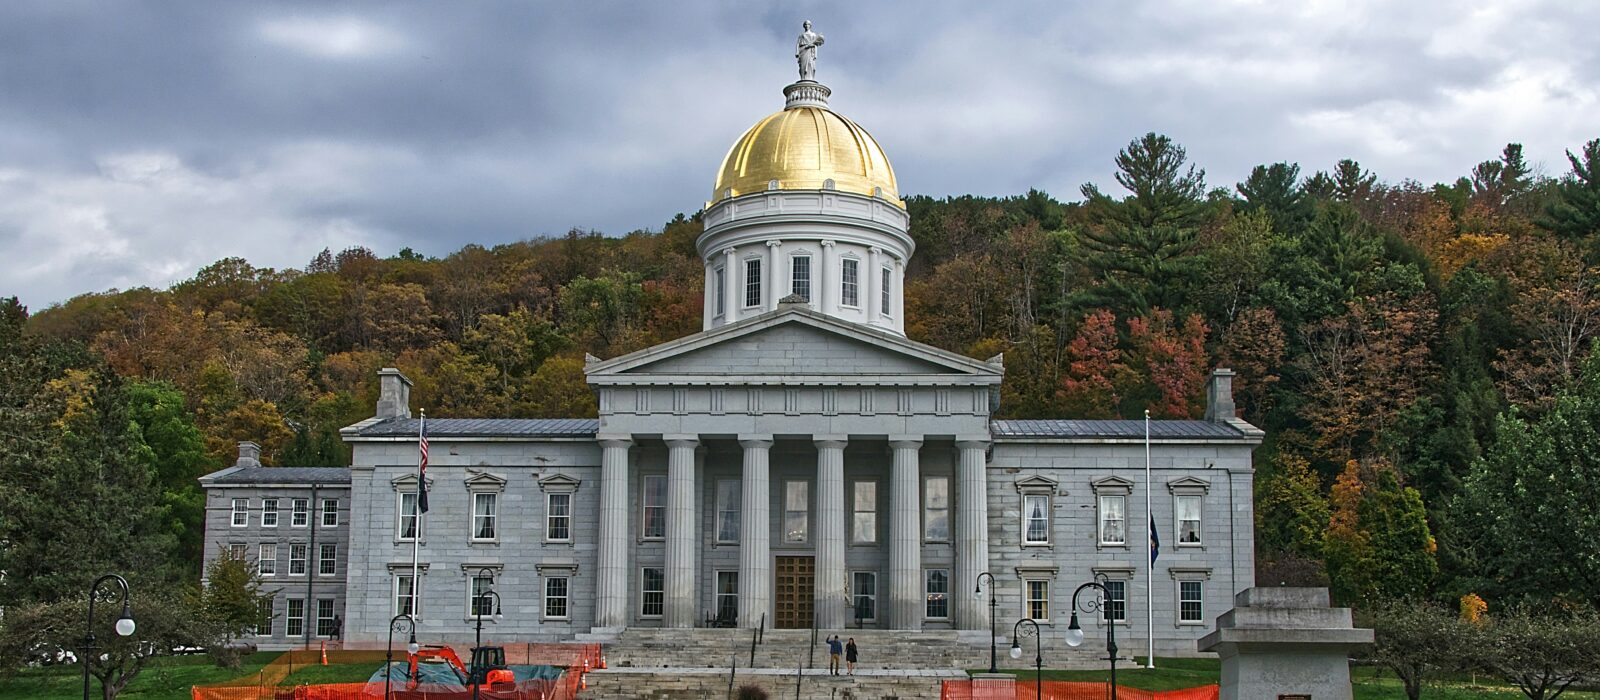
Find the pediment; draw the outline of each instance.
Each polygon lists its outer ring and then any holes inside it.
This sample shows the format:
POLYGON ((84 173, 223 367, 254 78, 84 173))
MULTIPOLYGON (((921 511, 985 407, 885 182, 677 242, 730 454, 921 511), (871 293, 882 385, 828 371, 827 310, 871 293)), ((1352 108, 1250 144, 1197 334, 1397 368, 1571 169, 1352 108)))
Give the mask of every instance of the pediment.
MULTIPOLYGON (((417 473, 413 471, 396 477, 391 480, 391 486, 397 490, 415 490, 418 479, 417 473)), ((431 491, 435 480, 430 476, 427 480, 428 489, 431 491)))
POLYGON ((463 480, 467 487, 504 487, 508 482, 507 478, 497 474, 486 472, 470 472, 463 480))
POLYGON ((658 377, 803 377, 967 376, 985 383, 998 383, 1003 371, 999 366, 965 357, 857 324, 838 320, 806 309, 787 309, 708 331, 609 360, 590 363, 587 368, 590 383, 625 384, 632 378, 658 377))
POLYGON ((1204 493, 1209 489, 1210 485, 1208 481, 1192 476, 1187 476, 1175 479, 1166 482, 1169 490, 1175 493, 1190 493, 1195 492, 1204 493))
POLYGON ((1092 488, 1097 492, 1118 493, 1116 492, 1127 493, 1131 491, 1135 483, 1125 478, 1116 476, 1109 476, 1091 481, 1092 488))
POLYGON ((580 484, 580 480, 565 474, 558 473, 539 479, 537 483, 540 489, 547 492, 560 493, 576 491, 580 484))
POLYGON ((1059 483, 1052 479, 1039 475, 1033 475, 1017 480, 1014 485, 1019 492, 1033 492, 1054 493, 1056 487, 1059 483))

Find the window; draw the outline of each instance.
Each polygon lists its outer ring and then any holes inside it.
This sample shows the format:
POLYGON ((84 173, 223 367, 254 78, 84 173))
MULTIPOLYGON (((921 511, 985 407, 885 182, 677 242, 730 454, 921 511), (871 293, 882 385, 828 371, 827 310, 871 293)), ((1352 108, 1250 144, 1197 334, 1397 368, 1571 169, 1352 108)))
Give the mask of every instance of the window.
POLYGON ((417 512, 417 492, 404 492, 399 494, 399 498, 397 514, 397 539, 404 541, 410 541, 416 539, 419 535, 422 515, 417 512))
POLYGON ((1049 544, 1049 495, 1025 495, 1024 500, 1024 544, 1049 544))
POLYGON ((1100 539, 1100 545, 1126 545, 1126 537, 1125 496, 1119 495, 1104 495, 1099 497, 1100 539))
POLYGON ((880 301, 880 314, 886 316, 892 315, 891 301, 892 297, 891 291, 892 285, 892 269, 884 266, 881 270, 880 301))
POLYGON ((726 287, 725 282, 726 270, 722 267, 716 267, 713 274, 714 282, 714 301, 715 315, 720 316, 725 314, 726 308, 726 287))
POLYGON ((289 598, 287 602, 287 609, 285 634, 289 637, 299 637, 304 635, 305 613, 305 599, 289 598))
POLYGON ((277 527, 278 523, 278 499, 263 499, 261 522, 262 527, 277 527))
POLYGON ((1101 582, 1106 586, 1109 593, 1103 605, 1103 619, 1111 621, 1122 622, 1126 620, 1126 581, 1120 580, 1106 580, 1101 582))
POLYGON ((409 614, 415 617, 420 617, 420 607, 416 605, 414 578, 410 573, 395 575, 395 615, 409 614))
POLYGON ((876 621, 876 572, 859 572, 852 573, 852 585, 854 609, 854 617, 861 621, 876 621))
POLYGON ((257 621, 253 627, 253 633, 259 636, 272 636, 272 620, 274 612, 274 601, 270 598, 258 599, 257 621))
POLYGON ((321 525, 324 527, 336 527, 338 524, 338 499, 326 499, 322 501, 322 508, 321 525))
POLYGON ((1179 624, 1204 624, 1203 605, 1203 588, 1202 581, 1194 580, 1178 581, 1179 589, 1179 624))
POLYGON ((745 293, 744 306, 749 307, 761 306, 762 301, 762 269, 761 260, 757 259, 745 260, 745 293))
POLYGON ((564 542, 571 541, 571 493, 553 493, 547 495, 547 528, 546 535, 548 540, 564 542))
POLYGON ((319 575, 330 576, 336 574, 337 558, 336 559, 337 547, 335 544, 321 544, 319 554, 319 575))
POLYGON ((877 542, 876 532, 877 518, 876 507, 877 503, 876 482, 866 481, 859 481, 854 483, 852 506, 852 542, 856 544, 872 544, 877 542))
POLYGON ((310 508, 309 499, 292 499, 292 510, 291 527, 306 527, 309 523, 309 510, 310 508))
POLYGON ((716 575, 715 602, 716 616, 717 620, 736 620, 738 615, 738 571, 717 571, 716 575))
POLYGON ((317 618, 316 635, 320 637, 331 637, 335 636, 337 629, 335 610, 335 601, 331 599, 317 599, 317 618))
POLYGON ((264 576, 276 576, 276 557, 277 545, 272 543, 265 543, 260 545, 258 560, 258 567, 259 575, 264 576))
POLYGON ((308 548, 306 544, 302 543, 291 543, 289 546, 289 563, 288 574, 292 576, 298 576, 307 574, 307 566, 308 548))
POLYGON ((1178 536, 1177 541, 1179 545, 1196 545, 1201 544, 1201 525, 1202 497, 1198 495, 1180 495, 1175 497, 1175 506, 1178 536))
POLYGON ((647 617, 660 617, 664 610, 664 570, 660 568, 643 568, 641 579, 641 615, 647 617))
POLYGON ((924 516, 925 540, 941 542, 949 541, 951 536, 949 512, 949 479, 945 477, 930 477, 925 480, 925 493, 924 516))
POLYGON ((1025 602, 1024 616, 1037 622, 1048 623, 1050 619, 1049 606, 1050 582, 1046 580, 1027 580, 1025 584, 1026 597, 1025 602))
POLYGON ((784 542, 806 542, 808 538, 809 492, 809 481, 786 481, 785 485, 784 542))
POLYGON ((495 596, 485 594, 494 590, 494 575, 473 574, 469 582, 467 615, 474 618, 479 616, 490 617, 495 616, 496 601, 495 596))
POLYGON ((943 619, 949 617, 949 571, 942 569, 931 569, 926 571, 926 617, 932 619, 943 619))
POLYGON ((643 476, 643 501, 642 536, 647 539, 663 539, 665 534, 665 523, 667 478, 662 475, 643 476))
POLYGON ((234 527, 244 527, 248 525, 248 499, 232 499, 232 516, 231 525, 234 527))
POLYGON ((809 302, 811 297, 811 258, 807 256, 795 256, 792 260, 791 293, 802 297, 805 301, 809 302))
POLYGON ((568 619, 568 587, 569 579, 565 577, 547 577, 545 581, 545 592, 544 613, 546 618, 561 619, 568 619))
POLYGON ((858 275, 859 261, 854 259, 846 258, 841 261, 841 290, 840 303, 845 306, 855 307, 859 306, 859 286, 858 275))
POLYGON ((497 493, 474 493, 473 498, 473 522, 472 539, 478 541, 493 540, 497 537, 496 522, 497 493))
POLYGON ((245 544, 229 544, 228 553, 229 558, 237 560, 244 560, 247 556, 247 550, 248 546, 245 544))
POLYGON ((718 480, 716 485, 717 493, 717 518, 716 541, 720 543, 734 543, 739 540, 741 511, 741 482, 737 480, 718 480))

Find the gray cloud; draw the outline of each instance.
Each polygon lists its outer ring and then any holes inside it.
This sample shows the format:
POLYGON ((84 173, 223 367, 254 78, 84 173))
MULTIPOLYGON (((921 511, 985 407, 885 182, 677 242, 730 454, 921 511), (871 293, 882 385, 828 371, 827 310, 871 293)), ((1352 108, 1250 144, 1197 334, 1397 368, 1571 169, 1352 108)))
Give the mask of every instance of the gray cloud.
POLYGON ((1084 181, 1110 185, 1112 155, 1132 137, 1153 129, 1184 143, 1214 186, 1229 186, 1260 161, 1297 160, 1309 171, 1352 156, 1387 179, 1451 180, 1515 140, 1552 174, 1566 170, 1562 152, 1598 135, 1591 116, 1600 112, 1600 59, 1589 36, 1600 15, 1594 4, 1528 1, 1463 8, 1444 2, 1002 3, 981 10, 952 0, 912 4, 817 2, 752 9, 747 3, 438 4, 41 2, 0 4, 0 289, 38 307, 86 291, 173 283, 219 257, 239 254, 262 266, 300 266, 320 248, 366 245, 385 255, 405 245, 438 256, 469 242, 493 244, 580 227, 621 234, 702 206, 723 153, 745 127, 781 105, 780 87, 794 77, 789 47, 802 18, 827 35, 818 76, 835 89, 834 107, 867 127, 887 149, 908 194, 1012 194, 1036 186, 1068 199, 1084 181))

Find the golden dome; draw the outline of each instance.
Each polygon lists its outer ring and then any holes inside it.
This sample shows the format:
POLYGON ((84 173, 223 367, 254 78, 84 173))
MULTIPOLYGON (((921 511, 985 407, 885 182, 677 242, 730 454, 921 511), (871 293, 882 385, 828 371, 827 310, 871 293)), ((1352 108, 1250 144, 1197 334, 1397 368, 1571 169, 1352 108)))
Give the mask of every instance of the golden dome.
POLYGON ((833 180, 833 189, 870 196, 880 187, 883 198, 903 209, 905 205, 899 198, 895 175, 884 152, 870 134, 850 120, 826 108, 800 105, 775 113, 755 124, 735 143, 723 162, 713 194, 713 202, 722 199, 729 190, 735 196, 767 191, 770 182, 776 180, 780 189, 826 189, 825 181, 833 180))

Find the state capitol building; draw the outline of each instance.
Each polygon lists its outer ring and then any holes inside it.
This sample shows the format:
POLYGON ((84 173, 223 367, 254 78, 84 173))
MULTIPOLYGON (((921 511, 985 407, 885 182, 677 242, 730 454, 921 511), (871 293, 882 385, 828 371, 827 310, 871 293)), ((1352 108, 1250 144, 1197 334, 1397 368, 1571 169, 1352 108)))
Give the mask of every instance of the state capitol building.
POLYGON ((349 468, 263 468, 246 442, 238 465, 202 478, 208 497, 206 552, 231 550, 259 561, 266 592, 276 591, 270 621, 256 632, 263 648, 323 637, 382 644, 395 614, 414 612, 419 639, 470 643, 480 611, 486 636, 502 642, 613 638, 631 628, 735 627, 921 630, 988 630, 990 595, 1004 624, 1023 617, 1066 628, 1073 588, 1101 576, 1113 595, 1103 616, 1084 616, 1089 640, 1107 617, 1138 652, 1152 633, 1158 654, 1189 655, 1236 593, 1253 585, 1252 453, 1263 433, 1235 416, 1229 370, 1212 372, 1204 420, 1149 421, 1120 420, 994 420, 1004 369, 1001 356, 979 361, 905 338, 904 274, 915 247, 890 160, 868 131, 829 107, 831 90, 810 76, 801 57, 801 80, 783 88, 785 104, 738 136, 716 173, 696 248, 705 264, 703 331, 621 357, 588 359, 586 380, 598 395, 598 419, 429 418, 428 513, 416 517, 418 430, 408 379, 396 369, 383 369, 376 415, 342 431, 354 454, 349 468), (476 593, 493 589, 501 602, 482 610, 476 593), (1160 554, 1152 565, 1149 521, 1160 538, 1160 554))

